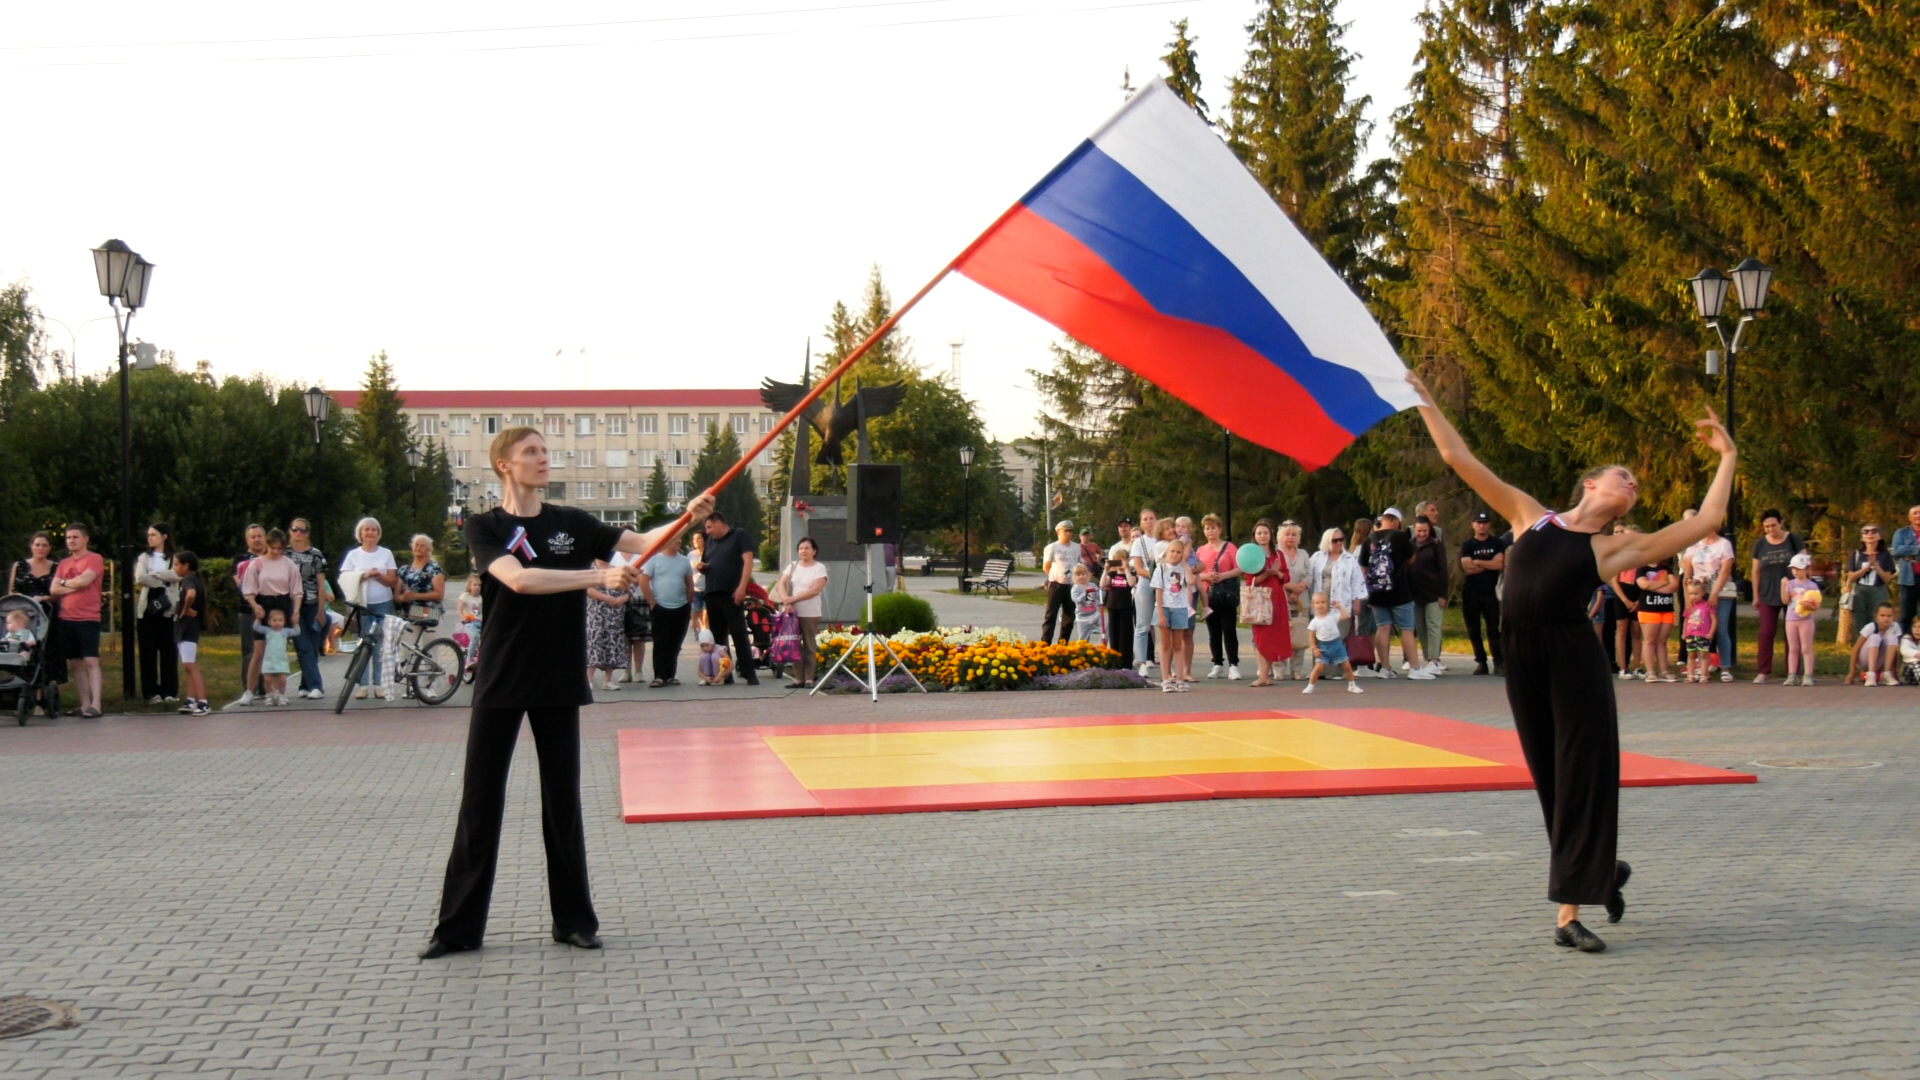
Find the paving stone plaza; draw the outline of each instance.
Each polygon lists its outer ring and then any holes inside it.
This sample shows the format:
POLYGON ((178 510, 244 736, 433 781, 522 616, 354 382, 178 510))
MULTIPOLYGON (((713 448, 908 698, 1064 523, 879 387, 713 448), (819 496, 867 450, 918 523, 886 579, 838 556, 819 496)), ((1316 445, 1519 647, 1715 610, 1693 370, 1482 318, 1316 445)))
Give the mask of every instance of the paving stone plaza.
POLYGON ((81 1026, 0 1041, 0 1074, 40 1077, 734 1077, 1643 1076, 1647 1077, 1912 1076, 1920 1072, 1920 696, 1907 689, 1630 685, 1620 689, 1624 749, 1760 773, 1759 784, 1624 791, 1622 854, 1635 865, 1625 923, 1588 917, 1612 948, 1598 957, 1553 947, 1541 818, 1531 792, 1260 800, 649 825, 621 824, 613 733, 622 728, 956 718, 1391 706, 1508 727, 1499 681, 1452 674, 1431 683, 1370 683, 1365 698, 1212 682, 1185 696, 1143 692, 952 694, 861 700, 727 693, 665 702, 636 691, 586 710, 584 801, 604 952, 579 952, 549 941, 532 741, 522 738, 486 949, 424 964, 413 957, 431 928, 459 792, 465 711, 451 707, 79 720, 0 731, 0 991, 74 1003, 81 1026))

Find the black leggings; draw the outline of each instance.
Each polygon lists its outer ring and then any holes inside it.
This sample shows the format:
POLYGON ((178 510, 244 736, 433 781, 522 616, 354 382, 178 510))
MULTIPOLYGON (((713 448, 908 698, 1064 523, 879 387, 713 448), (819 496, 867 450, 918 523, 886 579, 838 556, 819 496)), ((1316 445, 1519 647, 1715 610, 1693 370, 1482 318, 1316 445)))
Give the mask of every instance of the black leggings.
POLYGON ((1223 639, 1224 643, 1224 663, 1237 667, 1239 656, 1239 643, 1237 633, 1237 604, 1211 607, 1206 618, 1209 642, 1211 663, 1216 666, 1223 664, 1223 639))
POLYGON ((169 615, 146 614, 139 618, 137 623, 140 697, 149 698, 158 695, 169 698, 178 696, 177 656, 173 636, 173 618, 169 615))
POLYGON ((1107 623, 1107 646, 1120 654, 1122 668, 1131 668, 1137 662, 1133 655, 1134 615, 1130 592, 1124 604, 1106 609, 1107 623))
POLYGON ((1551 848, 1548 899, 1561 904, 1601 904, 1612 893, 1617 847, 1619 787, 1619 749, 1617 707, 1606 652, 1587 623, 1553 626, 1505 627, 1506 689, 1520 743, 1542 806, 1551 848))
POLYGON ((654 607, 652 615, 652 629, 654 646, 653 669, 655 679, 665 680, 677 677, 677 665, 693 610, 689 603, 676 608, 654 607))
POLYGON ((555 937, 598 930, 598 922, 590 897, 580 793, 579 706, 531 708, 472 708, 462 798, 453 848, 447 866, 439 922, 433 936, 450 945, 477 947, 483 938, 497 866, 508 775, 523 716, 530 722, 537 749, 549 891, 555 937))

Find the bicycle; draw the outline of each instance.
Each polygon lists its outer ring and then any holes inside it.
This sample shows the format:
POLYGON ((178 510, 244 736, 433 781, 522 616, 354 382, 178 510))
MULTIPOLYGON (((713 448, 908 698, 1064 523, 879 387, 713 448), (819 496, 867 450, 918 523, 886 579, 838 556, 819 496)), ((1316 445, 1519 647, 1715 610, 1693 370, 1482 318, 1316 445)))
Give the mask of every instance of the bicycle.
MULTIPOLYGON (((437 706, 451 699, 463 681, 464 653, 451 638, 442 637, 420 644, 427 631, 438 626, 438 616, 407 616, 408 630, 404 631, 399 646, 400 654, 395 661, 395 682, 404 685, 404 695, 428 706, 437 706)), ((378 646, 365 636, 365 628, 375 613, 360 605, 348 602, 347 624, 361 628, 361 644, 350 659, 334 709, 336 714, 342 713, 378 646)))

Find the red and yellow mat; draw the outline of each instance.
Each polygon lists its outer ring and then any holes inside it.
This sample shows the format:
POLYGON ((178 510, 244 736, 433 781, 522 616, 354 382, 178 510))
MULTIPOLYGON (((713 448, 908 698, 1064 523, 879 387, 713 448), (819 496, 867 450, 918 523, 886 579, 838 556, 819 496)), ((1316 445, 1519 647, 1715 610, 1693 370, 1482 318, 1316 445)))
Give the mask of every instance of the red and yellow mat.
MULTIPOLYGON (((623 809, 626 822, 934 811, 1261 797, 1291 797, 1527 789, 1532 785, 1514 732, 1395 709, 1331 709, 1304 715, 1265 710, 1191 714, 619 731, 618 741, 623 809)), ((1622 786, 1754 783, 1755 775, 1623 752, 1622 786)))

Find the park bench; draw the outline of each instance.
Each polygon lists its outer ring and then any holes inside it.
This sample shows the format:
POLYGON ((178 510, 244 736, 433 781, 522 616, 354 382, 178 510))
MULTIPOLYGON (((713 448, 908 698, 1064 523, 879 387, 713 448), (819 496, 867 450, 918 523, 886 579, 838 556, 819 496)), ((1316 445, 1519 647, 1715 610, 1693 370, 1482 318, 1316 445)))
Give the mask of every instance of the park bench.
POLYGON ((978 589, 984 592, 991 592, 995 589, 1010 595, 1010 584, 1014 565, 1012 559, 995 558, 986 560, 981 575, 963 579, 963 585, 969 590, 978 589))

